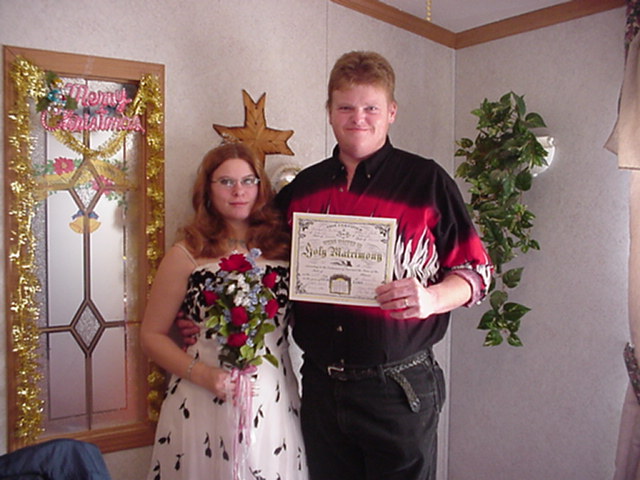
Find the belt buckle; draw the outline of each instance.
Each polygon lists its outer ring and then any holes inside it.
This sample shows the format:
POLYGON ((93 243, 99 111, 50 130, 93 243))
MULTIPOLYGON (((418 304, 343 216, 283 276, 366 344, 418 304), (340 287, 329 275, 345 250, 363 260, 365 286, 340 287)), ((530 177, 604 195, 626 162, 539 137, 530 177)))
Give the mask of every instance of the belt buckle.
POLYGON ((344 370, 344 366, 338 365, 328 365, 327 368, 327 373, 330 378, 333 378, 342 379, 343 377, 344 370))

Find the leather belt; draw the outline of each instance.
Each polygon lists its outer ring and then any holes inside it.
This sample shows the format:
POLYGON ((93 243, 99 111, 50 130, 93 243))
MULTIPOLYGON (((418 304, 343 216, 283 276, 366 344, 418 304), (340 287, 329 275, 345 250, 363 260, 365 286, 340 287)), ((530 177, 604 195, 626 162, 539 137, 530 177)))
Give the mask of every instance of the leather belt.
POLYGON ((400 361, 366 368, 356 367, 340 364, 334 364, 326 366, 326 372, 330 378, 341 381, 356 381, 371 378, 378 377, 382 379, 388 377, 395 381, 403 390, 407 398, 410 408, 414 412, 418 412, 420 407, 420 401, 409 381, 406 378, 401 372, 422 364, 433 365, 433 355, 431 350, 424 350, 415 354, 400 361))

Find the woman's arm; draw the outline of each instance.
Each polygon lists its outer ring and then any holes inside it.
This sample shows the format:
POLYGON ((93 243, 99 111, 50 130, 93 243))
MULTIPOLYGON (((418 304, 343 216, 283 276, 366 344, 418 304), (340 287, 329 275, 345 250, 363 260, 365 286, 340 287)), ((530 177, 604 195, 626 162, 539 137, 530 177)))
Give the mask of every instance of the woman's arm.
POLYGON ((193 269, 193 264, 181 248, 173 246, 162 260, 152 287, 142 322, 140 335, 142 348, 146 355, 167 371, 187 379, 209 390, 221 399, 225 400, 225 383, 229 374, 222 369, 199 362, 192 364, 193 358, 180 348, 176 344, 169 336, 169 332, 187 292, 188 279, 193 269))

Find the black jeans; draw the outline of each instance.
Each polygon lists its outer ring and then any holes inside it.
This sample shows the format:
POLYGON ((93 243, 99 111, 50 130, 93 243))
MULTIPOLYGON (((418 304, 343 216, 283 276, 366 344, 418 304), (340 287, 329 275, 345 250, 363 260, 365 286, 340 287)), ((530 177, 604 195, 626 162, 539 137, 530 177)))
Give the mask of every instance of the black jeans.
POLYGON ((355 381, 344 381, 332 379, 321 369, 305 361, 302 370, 303 395, 301 413, 301 420, 311 480, 434 480, 436 474, 438 417, 445 398, 444 376, 436 361, 415 366, 402 372, 411 385, 420 400, 420 410, 415 413, 411 411, 405 392, 396 381, 384 375, 355 381))

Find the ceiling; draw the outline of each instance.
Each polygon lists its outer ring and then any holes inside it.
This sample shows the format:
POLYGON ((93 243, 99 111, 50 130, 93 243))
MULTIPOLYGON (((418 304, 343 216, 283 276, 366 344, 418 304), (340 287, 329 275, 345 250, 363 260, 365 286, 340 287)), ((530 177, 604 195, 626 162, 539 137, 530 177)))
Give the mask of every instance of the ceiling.
MULTIPOLYGON (((508 18, 567 2, 567 0, 431 0, 431 22, 452 32, 456 33, 508 18)), ((426 19, 427 13, 427 0, 381 0, 382 2, 422 19, 426 19)))

